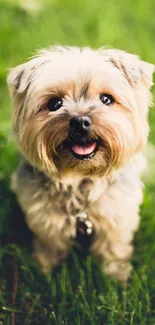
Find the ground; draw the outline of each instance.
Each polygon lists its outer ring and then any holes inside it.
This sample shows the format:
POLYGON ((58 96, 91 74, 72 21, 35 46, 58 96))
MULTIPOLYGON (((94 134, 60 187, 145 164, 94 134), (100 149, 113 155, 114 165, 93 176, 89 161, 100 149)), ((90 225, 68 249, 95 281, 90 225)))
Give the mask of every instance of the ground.
POLYGON ((2 240, 0 255, 0 277, 1 281, 0 288, 0 324, 7 325, 68 325, 104 325, 155 325, 155 319, 155 231, 155 213, 154 206, 155 188, 154 175, 155 113, 154 108, 151 109, 149 118, 151 128, 148 153, 150 164, 150 172, 145 178, 146 182, 144 200, 141 210, 142 218, 140 228, 136 235, 135 242, 135 252, 132 260, 134 267, 128 286, 125 288, 114 280, 101 274, 96 261, 82 250, 73 250, 67 261, 63 262, 57 270, 45 277, 38 266, 30 256, 29 240, 20 222, 21 214, 9 189, 10 174, 17 164, 18 160, 17 149, 13 141, 11 131, 11 105, 6 86, 6 76, 8 68, 22 62, 33 54, 35 49, 45 47, 51 44, 87 45, 95 48, 105 45, 123 49, 129 52, 136 53, 144 60, 155 63, 155 21, 154 17, 155 7, 154 0, 109 1, 99 0, 88 0, 18 1, 0 0, 0 102, 1 106, 0 113, 0 229, 2 240), (7 245, 13 233, 12 216, 14 216, 18 225, 13 239, 20 237, 16 243, 7 245))

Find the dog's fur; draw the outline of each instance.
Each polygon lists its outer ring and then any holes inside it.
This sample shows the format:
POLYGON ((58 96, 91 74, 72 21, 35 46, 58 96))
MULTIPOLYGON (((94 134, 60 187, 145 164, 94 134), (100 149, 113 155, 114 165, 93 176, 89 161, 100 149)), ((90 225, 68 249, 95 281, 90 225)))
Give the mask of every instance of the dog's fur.
POLYGON ((139 207, 142 201, 142 193, 143 185, 140 178, 145 165, 145 160, 142 151, 147 141, 148 129, 147 114, 151 99, 149 90, 152 84, 153 65, 142 61, 134 55, 118 50, 107 49, 93 50, 88 48, 64 47, 54 47, 40 52, 28 62, 12 69, 7 80, 15 108, 13 116, 13 128, 17 143, 23 156, 20 164, 13 176, 12 187, 25 214, 27 224, 34 233, 36 237, 34 244, 35 255, 45 269, 56 265, 68 252, 76 236, 76 223, 75 214, 85 211, 93 225, 94 231, 93 242, 91 248, 92 253, 100 259, 102 268, 106 274, 111 274, 123 281, 127 280, 131 267, 129 261, 133 249, 131 243, 133 236, 139 225, 139 207), (91 139, 100 139, 99 148, 94 157, 88 160, 80 160, 75 158, 68 147, 62 145, 68 137, 69 131, 69 121, 74 116, 82 116, 86 115, 91 118, 92 124, 88 134, 91 139), (49 112, 47 105, 49 99, 54 96, 63 98, 63 106, 57 111, 49 112), (102 92, 114 96, 115 101, 111 106, 107 106, 101 102, 99 96, 102 92))

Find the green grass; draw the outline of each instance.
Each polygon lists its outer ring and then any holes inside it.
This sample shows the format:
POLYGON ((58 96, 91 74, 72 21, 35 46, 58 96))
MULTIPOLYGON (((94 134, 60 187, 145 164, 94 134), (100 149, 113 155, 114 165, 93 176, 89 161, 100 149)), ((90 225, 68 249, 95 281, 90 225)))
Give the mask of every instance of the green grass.
MULTIPOLYGON (((123 288, 120 284, 100 273, 96 261, 90 256, 79 250, 73 250, 67 261, 63 262, 54 273, 45 278, 39 267, 34 261, 29 253, 30 247, 22 248, 18 245, 1 245, 0 260, 1 265, 0 272, 1 281, 0 288, 0 324, 10 325, 12 311, 17 315, 15 325, 74 325, 146 325, 155 325, 155 319, 155 234, 155 212, 154 208, 155 184, 153 177, 148 177, 145 192, 144 201, 141 211, 142 218, 140 228, 136 235, 135 242, 135 253, 133 257, 134 269, 127 288, 123 288), (16 255, 18 266, 18 285, 15 305, 11 301, 11 295, 13 275, 12 263, 16 255)), ((12 233, 11 220, 12 214, 19 214, 13 195, 9 192, 9 178, 18 161, 17 149, 12 139, 11 128, 11 106, 5 81, 8 68, 22 62, 34 53, 35 49, 58 43, 65 44, 88 45, 96 48, 106 44, 140 55, 143 59, 155 63, 155 21, 154 17, 155 7, 155 0, 131 0, 130 2, 109 0, 56 0, 50 1, 46 0, 38 12, 25 10, 20 5, 20 1, 0 0, 0 234, 8 236, 12 233)), ((155 113, 153 108, 150 113, 150 142, 155 145, 155 113)), ((154 176, 154 160, 151 159, 151 172, 154 176)), ((19 222, 17 232, 23 237, 19 222)))

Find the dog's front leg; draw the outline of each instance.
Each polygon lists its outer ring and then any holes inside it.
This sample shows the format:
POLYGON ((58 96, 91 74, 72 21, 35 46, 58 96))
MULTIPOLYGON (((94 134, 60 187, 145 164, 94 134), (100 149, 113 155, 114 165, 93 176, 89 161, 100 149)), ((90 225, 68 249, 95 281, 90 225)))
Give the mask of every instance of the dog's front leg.
POLYGON ((92 253, 99 258, 103 272, 108 275, 111 275, 123 282, 126 282, 130 274, 131 266, 129 262, 133 249, 132 245, 130 244, 130 240, 124 240, 124 236, 122 232, 117 227, 113 225, 104 217, 99 216, 102 221, 102 225, 100 224, 100 229, 96 232, 94 236, 94 240, 91 249, 92 253))
POLYGON ((101 262, 101 266, 103 270, 106 274, 114 276, 121 281, 126 282, 130 274, 131 268, 129 261, 132 254, 133 248, 131 244, 135 230, 137 230, 139 223, 139 204, 141 203, 142 195, 142 190, 140 187, 136 189, 136 186, 133 191, 129 191, 124 188, 118 187, 118 189, 116 185, 113 189, 111 189, 92 206, 89 213, 91 215, 92 214, 91 220, 94 227, 94 241, 91 248, 93 254, 99 258, 101 262))
MULTIPOLYGON (((33 255, 41 265, 42 269, 46 273, 51 270, 51 268, 55 267, 62 259, 66 257, 74 239, 76 235, 75 217, 69 216, 70 217, 62 216, 55 216, 51 215, 51 219, 48 214, 47 222, 40 225, 41 222, 35 225, 34 230, 30 220, 35 217, 31 215, 26 217, 30 228, 35 233, 35 237, 33 243, 33 247, 34 251, 33 255)), ((42 211, 43 220, 45 217, 45 211, 42 211)))
POLYGON ((41 266, 42 269, 45 274, 47 274, 53 268, 57 265, 58 265, 61 260, 66 257, 66 256, 71 245, 71 242, 67 241, 68 242, 64 242, 63 247, 58 247, 56 242, 54 238, 53 239, 50 243, 51 244, 48 244, 42 241, 37 237, 35 237, 33 241, 33 255, 34 257, 41 266))
POLYGON ((44 271, 46 271, 53 267, 63 258, 67 255, 69 249, 72 244, 72 239, 74 239, 76 235, 76 221, 75 216, 70 215, 61 209, 59 203, 62 196, 60 192, 56 190, 52 181, 47 179, 46 177, 38 172, 34 172, 32 167, 28 165, 28 167, 25 162, 21 164, 13 175, 12 180, 12 188, 16 195, 19 203, 24 213, 26 222, 33 233, 35 237, 33 244, 34 251, 34 255, 40 263, 44 271))

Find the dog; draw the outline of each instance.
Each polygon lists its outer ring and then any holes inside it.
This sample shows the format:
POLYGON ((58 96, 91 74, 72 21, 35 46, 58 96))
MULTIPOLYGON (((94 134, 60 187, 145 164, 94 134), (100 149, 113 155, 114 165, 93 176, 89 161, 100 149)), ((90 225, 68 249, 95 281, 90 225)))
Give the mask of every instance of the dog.
POLYGON ((45 272, 56 266, 68 253, 71 246, 76 244, 78 228, 81 234, 92 236, 90 248, 91 253, 97 257, 105 274, 110 275, 121 281, 126 282, 130 274, 131 268, 130 260, 133 250, 132 240, 133 236, 139 225, 139 208, 143 198, 143 184, 141 180, 141 175, 146 165, 143 149, 147 142, 149 129, 147 117, 151 99, 150 89, 153 84, 152 77, 154 70, 154 65, 140 60, 137 56, 120 50, 102 48, 95 50, 89 48, 67 47, 56 46, 41 50, 29 61, 10 70, 7 81, 14 107, 13 120, 13 132, 21 154, 21 162, 12 177, 12 188, 25 215, 26 221, 28 226, 34 234, 34 254, 45 272))

